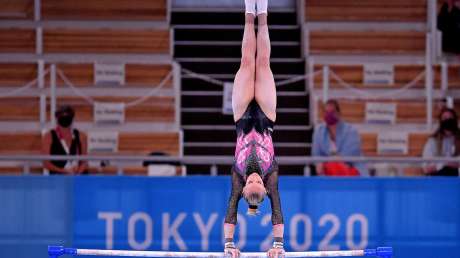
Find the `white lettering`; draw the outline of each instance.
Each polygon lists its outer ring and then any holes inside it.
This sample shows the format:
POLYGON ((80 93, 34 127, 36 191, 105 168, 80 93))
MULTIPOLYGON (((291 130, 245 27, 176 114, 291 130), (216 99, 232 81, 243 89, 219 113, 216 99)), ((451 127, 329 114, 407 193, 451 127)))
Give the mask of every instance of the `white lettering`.
POLYGON ((193 217, 197 225, 201 235, 202 236, 201 247, 203 251, 207 251, 209 248, 209 234, 218 217, 218 213, 212 213, 207 223, 205 225, 199 213, 193 213, 193 217))
POLYGON ((121 219, 123 215, 119 212, 98 212, 98 219, 102 219, 106 220, 106 249, 113 249, 113 244, 114 220, 121 219))
POLYGON ((163 213, 162 216, 162 224, 163 222, 162 229, 163 236, 162 241, 162 249, 165 250, 169 250, 169 238, 172 236, 181 251, 183 251, 187 250, 187 245, 186 247, 185 243, 178 232, 178 229, 181 224, 184 220, 186 216, 186 213, 179 213, 178 217, 174 220, 171 226, 170 225, 169 220, 170 222, 170 214, 168 213, 163 213))
POLYGON ((239 235, 238 242, 236 243, 236 247, 241 250, 242 249, 243 249, 246 244, 247 223, 245 217, 242 215, 238 213, 237 215, 238 225, 237 227, 239 235))
POLYGON ((336 244, 337 245, 331 245, 330 243, 339 230, 340 226, 340 222, 338 217, 334 214, 330 213, 326 214, 321 217, 319 222, 319 226, 324 227, 328 222, 332 222, 332 226, 322 241, 320 241, 319 246, 319 250, 325 250, 330 251, 339 250, 340 246, 336 244))
POLYGON ((147 214, 143 212, 136 212, 129 218, 128 225, 128 242, 131 248, 135 249, 136 250, 145 250, 151 245, 153 237, 153 223, 151 217, 147 214), (135 238, 136 233, 135 228, 136 230, 136 223, 139 221, 143 221, 145 226, 145 240, 142 242, 138 242, 135 238))
POLYGON ((362 214, 357 213, 352 215, 347 219, 346 234, 346 239, 347 247, 350 249, 363 249, 367 247, 368 243, 368 221, 366 217, 362 214), (354 232, 354 226, 355 222, 359 222, 361 225, 361 241, 357 244, 355 244, 353 239, 354 235, 353 230, 354 232))
POLYGON ((290 239, 290 244, 293 250, 296 251, 303 251, 308 250, 311 245, 312 239, 312 223, 310 218, 305 214, 297 214, 292 217, 292 218, 290 222, 290 230, 291 234, 290 239), (299 222, 303 222, 304 228, 304 242, 302 243, 298 243, 297 240, 297 229, 299 222))
MULTIPOLYGON (((266 251, 270 249, 272 247, 273 237, 272 231, 270 231, 270 232, 267 236, 263 241, 260 246, 260 251, 266 251)), ((264 215, 261 220, 261 225, 264 226, 271 225, 271 215, 269 214, 264 215)))

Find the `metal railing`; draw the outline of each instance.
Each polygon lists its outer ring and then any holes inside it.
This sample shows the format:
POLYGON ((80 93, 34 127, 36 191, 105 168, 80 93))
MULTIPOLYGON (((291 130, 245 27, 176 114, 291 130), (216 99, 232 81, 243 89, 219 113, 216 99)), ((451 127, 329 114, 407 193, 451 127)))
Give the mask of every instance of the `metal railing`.
MULTIPOLYGON (((164 156, 151 156, 129 155, 83 155, 79 156, 47 155, 0 155, 0 162, 11 161, 21 162, 24 170, 24 174, 28 174, 33 163, 41 162, 50 160, 59 161, 109 161, 116 167, 119 175, 123 175, 123 171, 124 167, 131 165, 135 162, 177 163, 183 165, 209 165, 212 171, 218 165, 232 165, 234 161, 233 157, 229 156, 186 156, 182 157, 164 156)), ((440 163, 460 163, 460 157, 437 157, 433 158, 411 157, 378 157, 374 156, 368 157, 363 156, 357 157, 322 157, 300 156, 283 156, 276 159, 278 164, 283 165, 302 165, 307 166, 318 163, 327 162, 335 162, 339 161, 344 162, 379 163, 413 164, 440 163)), ((211 175, 217 175, 212 172, 211 175)))

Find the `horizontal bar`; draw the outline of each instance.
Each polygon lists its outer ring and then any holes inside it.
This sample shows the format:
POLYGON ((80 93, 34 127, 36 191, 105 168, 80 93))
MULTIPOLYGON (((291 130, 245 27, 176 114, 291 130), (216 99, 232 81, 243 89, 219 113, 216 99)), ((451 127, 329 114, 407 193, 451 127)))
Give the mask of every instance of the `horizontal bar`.
MULTIPOLYGON (((100 256, 115 256, 138 257, 154 257, 161 258, 166 257, 189 258, 203 257, 216 258, 226 258, 225 254, 221 252, 174 252, 152 251, 131 251, 109 250, 101 250, 81 249, 77 249, 77 255, 100 256)), ((287 252, 285 255, 286 258, 315 257, 341 257, 360 256, 364 256, 364 250, 353 250, 351 251, 326 251, 304 252, 287 252)), ((253 252, 251 253, 241 253, 240 258, 263 258, 267 257, 266 253, 262 252, 253 252)))
MULTIPOLYGON (((109 161, 132 162, 136 161, 167 162, 179 162, 183 164, 231 164, 235 161, 233 156, 185 156, 181 158, 172 156, 161 156, 121 155, 83 155, 79 156, 51 155, 0 155, 0 161, 34 161, 55 160, 60 161, 65 160, 88 161, 109 161)), ((431 158, 409 157, 352 157, 322 157, 300 156, 284 156, 275 158, 279 164, 299 165, 303 165, 326 162, 338 162, 336 161, 349 162, 376 163, 376 162, 389 163, 446 163, 459 163, 460 161, 457 157, 439 157, 431 158)))
MULTIPOLYGON (((62 255, 71 255, 75 256, 79 255, 94 256, 113 256, 136 257, 156 257, 160 258, 167 257, 194 258, 198 257, 219 258, 226 258, 225 254, 221 252, 183 252, 161 251, 140 251, 118 250, 81 249, 69 248, 65 248, 61 246, 48 246, 48 252, 50 257, 56 258, 62 255)), ((376 249, 357 250, 335 251, 317 251, 295 252, 286 252, 284 257, 289 258, 314 257, 338 257, 377 256, 387 258, 391 257, 393 253, 392 247, 380 247, 376 249)), ((242 258, 263 258, 267 257, 266 252, 250 252, 248 253, 243 253, 239 256, 242 258)))

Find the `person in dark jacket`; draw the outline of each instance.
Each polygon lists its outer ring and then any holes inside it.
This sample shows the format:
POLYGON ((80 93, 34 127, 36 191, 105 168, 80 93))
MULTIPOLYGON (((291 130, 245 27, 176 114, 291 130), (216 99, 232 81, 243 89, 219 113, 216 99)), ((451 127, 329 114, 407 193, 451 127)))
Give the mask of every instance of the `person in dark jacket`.
MULTIPOLYGON (((55 113, 57 124, 56 128, 52 129, 43 136, 42 143, 42 154, 47 155, 87 155, 87 138, 86 134, 72 127, 75 115, 75 112, 73 108, 69 106, 61 106, 55 113)), ((49 170, 50 174, 70 175, 87 173, 88 163, 81 161, 80 162, 68 160, 53 160, 49 161, 44 161, 43 165, 45 169, 49 170)))

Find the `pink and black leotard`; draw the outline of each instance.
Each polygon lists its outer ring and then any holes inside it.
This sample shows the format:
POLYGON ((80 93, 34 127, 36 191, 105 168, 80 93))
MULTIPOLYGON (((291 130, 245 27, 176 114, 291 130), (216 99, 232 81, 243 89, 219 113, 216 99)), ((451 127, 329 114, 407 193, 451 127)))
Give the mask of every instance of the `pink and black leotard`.
POLYGON ((269 119, 261 109, 257 102, 254 99, 248 106, 244 114, 236 123, 237 139, 234 162, 232 170, 232 190, 225 220, 225 223, 236 224, 238 203, 242 196, 242 191, 246 181, 246 177, 253 173, 258 173, 262 178, 270 200, 272 209, 272 225, 283 224, 283 219, 278 189, 278 166, 275 159, 272 137, 274 122, 269 119))

